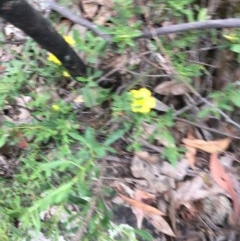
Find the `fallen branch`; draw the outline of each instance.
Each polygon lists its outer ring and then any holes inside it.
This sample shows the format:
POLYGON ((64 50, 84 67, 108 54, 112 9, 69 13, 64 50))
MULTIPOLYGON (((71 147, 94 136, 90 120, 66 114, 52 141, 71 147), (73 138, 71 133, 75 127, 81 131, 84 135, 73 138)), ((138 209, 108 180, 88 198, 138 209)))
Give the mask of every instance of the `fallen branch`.
POLYGON ((240 18, 230 18, 228 19, 206 20, 207 21, 194 22, 178 24, 165 27, 163 27, 157 28, 152 30, 154 31, 148 30, 144 30, 141 35, 136 38, 152 38, 154 32, 154 35, 164 35, 174 33, 179 33, 194 30, 199 30, 215 28, 239 28, 240 26, 240 18))
MULTIPOLYGON (((225 19, 209 20, 197 22, 183 23, 169 26, 165 27, 162 27, 151 30, 145 30, 137 37, 134 39, 147 38, 152 38, 154 32, 154 35, 165 35, 175 33, 180 33, 193 30, 199 30, 215 28, 239 28, 240 26, 240 18, 228 18, 230 19, 225 19)), ((54 1, 50 1, 48 7, 50 9, 57 12, 61 15, 67 18, 73 22, 77 24, 81 25, 94 32, 94 33, 108 41, 112 41, 112 37, 109 35, 100 30, 98 26, 91 22, 74 14, 69 10, 60 5, 54 1)))

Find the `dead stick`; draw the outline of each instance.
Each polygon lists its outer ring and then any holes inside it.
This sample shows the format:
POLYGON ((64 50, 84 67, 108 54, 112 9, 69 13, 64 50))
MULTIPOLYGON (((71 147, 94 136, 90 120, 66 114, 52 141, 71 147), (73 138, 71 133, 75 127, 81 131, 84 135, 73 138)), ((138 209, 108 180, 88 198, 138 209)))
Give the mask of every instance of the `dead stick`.
MULTIPOLYGON (((159 35, 157 36, 164 35, 165 35, 173 33, 180 33, 193 30, 199 30, 215 28, 239 28, 240 26, 240 18, 228 18, 230 19, 225 19, 209 20, 197 22, 183 23, 154 29, 154 34, 159 35)), ((105 39, 105 40, 112 41, 112 40, 111 36, 107 34, 100 30, 98 26, 91 22, 74 14, 69 10, 61 6, 55 2, 50 0, 49 4, 49 8, 52 10, 57 12, 63 16, 69 19, 73 22, 83 26, 92 31, 99 36, 105 39)), ((137 37, 134 39, 145 38, 152 38, 152 30, 148 30, 146 29, 137 37)))
MULTIPOLYGON (((178 24, 165 27, 156 28, 153 33, 159 36, 173 33, 179 33, 194 30, 199 30, 215 28, 239 28, 240 26, 240 18, 231 18, 227 19, 207 20, 206 21, 194 22, 178 24)), ((152 38, 152 31, 150 30, 144 30, 141 35, 136 38, 152 38)))

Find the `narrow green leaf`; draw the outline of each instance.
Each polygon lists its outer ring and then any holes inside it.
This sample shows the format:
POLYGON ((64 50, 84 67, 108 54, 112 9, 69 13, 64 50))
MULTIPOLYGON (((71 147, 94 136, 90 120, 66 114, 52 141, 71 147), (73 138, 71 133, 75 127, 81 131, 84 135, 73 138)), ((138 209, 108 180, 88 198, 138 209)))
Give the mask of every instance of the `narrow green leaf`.
POLYGON ((113 133, 110 135, 109 136, 104 142, 104 145, 108 145, 106 146, 110 145, 121 138, 124 134, 126 131, 125 129, 120 129, 122 130, 118 130, 113 133))
POLYGON ((0 147, 2 147, 6 142, 6 138, 7 140, 5 133, 2 133, 0 136, 0 147))

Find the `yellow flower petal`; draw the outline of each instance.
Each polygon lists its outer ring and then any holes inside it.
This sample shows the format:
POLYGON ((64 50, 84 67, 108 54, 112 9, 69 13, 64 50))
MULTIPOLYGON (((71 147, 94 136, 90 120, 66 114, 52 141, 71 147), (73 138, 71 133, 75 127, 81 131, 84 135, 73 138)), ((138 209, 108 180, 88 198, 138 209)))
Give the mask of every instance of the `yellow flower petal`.
POLYGON ((63 71, 62 73, 64 77, 70 77, 71 76, 68 71, 63 71))
POLYGON ((151 96, 151 92, 147 89, 146 88, 142 88, 138 90, 131 90, 130 93, 131 94, 133 98, 144 98, 149 97, 151 96))
POLYGON ((63 36, 65 40, 70 46, 74 46, 76 43, 74 39, 70 36, 68 35, 64 35, 66 36, 63 36))
POLYGON ((146 113, 150 112, 150 110, 156 106, 156 100, 155 98, 151 96, 151 92, 147 89, 146 88, 142 88, 138 90, 132 90, 130 91, 131 99, 131 108, 133 112, 146 113))
POLYGON ((54 104, 51 106, 54 111, 59 111, 61 109, 59 105, 54 104))
POLYGON ((223 35, 223 37, 232 42, 237 40, 238 39, 236 35, 234 34, 231 34, 227 35, 223 35))
POLYGON ((49 52, 48 57, 47 59, 52 62, 58 65, 62 65, 61 61, 54 55, 51 53, 50 54, 49 52))
POLYGON ((146 88, 142 88, 138 90, 140 91, 139 92, 142 98, 146 98, 151 96, 151 92, 147 89, 146 88))
POLYGON ((156 99, 153 97, 149 97, 147 101, 147 106, 148 104, 149 108, 154 108, 156 105, 156 99))

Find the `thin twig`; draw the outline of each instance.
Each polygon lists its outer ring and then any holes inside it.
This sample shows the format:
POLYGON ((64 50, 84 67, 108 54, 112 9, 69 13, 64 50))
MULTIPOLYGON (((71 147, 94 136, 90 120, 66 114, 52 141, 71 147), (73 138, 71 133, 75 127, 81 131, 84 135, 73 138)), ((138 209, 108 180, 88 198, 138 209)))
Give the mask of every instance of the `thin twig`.
MULTIPOLYGON (((190 85, 186 83, 190 89, 192 93, 196 96, 203 102, 207 105, 211 107, 215 110, 220 114, 221 114, 222 117, 224 117, 225 121, 229 123, 230 124, 231 124, 236 127, 240 130, 240 125, 236 122, 233 120, 226 114, 220 109, 215 105, 203 97, 190 85)), ((180 81, 184 82, 183 80, 180 81)))
MULTIPOLYGON (((154 29, 154 32, 157 36, 170 34, 173 33, 179 33, 194 30, 198 30, 216 28, 240 28, 240 18, 228 18, 230 19, 225 19, 209 20, 196 22, 184 23, 158 28, 154 29)), ((48 8, 71 20, 73 22, 83 26, 92 31, 99 36, 106 40, 110 42, 112 41, 112 37, 99 29, 99 26, 85 19, 80 17, 52 0, 48 2, 48 8)), ((153 31, 146 29, 137 37, 134 39, 147 38, 153 38, 153 31)))
POLYGON ((154 75, 148 74, 135 72, 130 70, 126 70, 126 72, 133 74, 133 75, 142 76, 154 78, 159 77, 159 78, 162 77, 170 77, 168 78, 173 77, 171 75, 167 74, 152 74, 154 75))
MULTIPOLYGON (((174 33, 179 33, 194 30, 198 30, 216 28, 236 28, 240 27, 240 18, 231 18, 227 19, 207 20, 206 21, 194 22, 178 24, 165 27, 162 27, 154 29, 154 34, 159 35, 157 36, 164 35, 174 33)), ((144 30, 140 36, 136 37, 137 39, 142 38, 151 38, 153 37, 152 30, 144 30)))
POLYGON ((98 83, 100 83, 110 76, 120 70, 118 69, 120 68, 115 68, 111 70, 97 80, 96 83, 100 84, 98 83))
POLYGON ((205 126, 188 120, 177 117, 173 118, 178 121, 183 122, 196 127, 207 130, 207 131, 218 134, 228 137, 240 140, 240 136, 237 136, 222 132, 223 131, 219 131, 215 129, 208 127, 205 126))

